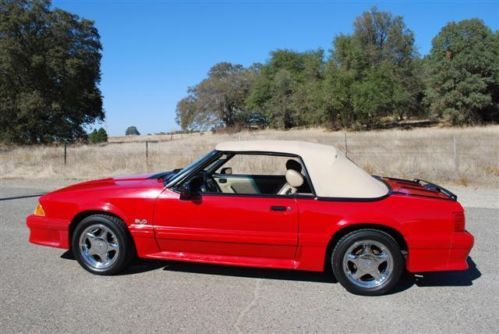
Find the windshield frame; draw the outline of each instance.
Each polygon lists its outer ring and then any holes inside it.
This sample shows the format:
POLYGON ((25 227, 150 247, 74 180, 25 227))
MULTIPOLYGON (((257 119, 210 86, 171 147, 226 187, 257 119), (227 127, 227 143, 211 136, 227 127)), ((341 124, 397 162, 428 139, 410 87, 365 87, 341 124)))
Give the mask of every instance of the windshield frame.
POLYGON ((190 164, 182 169, 177 173, 166 180, 165 187, 169 188, 182 181, 191 174, 197 172, 203 168, 214 160, 218 159, 223 153, 217 150, 213 150, 199 159, 194 161, 190 164))

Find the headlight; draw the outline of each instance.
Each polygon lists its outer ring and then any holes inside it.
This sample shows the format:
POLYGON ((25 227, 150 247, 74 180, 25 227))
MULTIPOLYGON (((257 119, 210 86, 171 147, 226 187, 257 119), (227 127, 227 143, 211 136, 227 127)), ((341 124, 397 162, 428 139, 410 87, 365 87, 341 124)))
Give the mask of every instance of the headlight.
POLYGON ((35 210, 34 211, 34 215, 37 216, 45 216, 45 213, 43 207, 42 208, 41 204, 38 204, 35 210))

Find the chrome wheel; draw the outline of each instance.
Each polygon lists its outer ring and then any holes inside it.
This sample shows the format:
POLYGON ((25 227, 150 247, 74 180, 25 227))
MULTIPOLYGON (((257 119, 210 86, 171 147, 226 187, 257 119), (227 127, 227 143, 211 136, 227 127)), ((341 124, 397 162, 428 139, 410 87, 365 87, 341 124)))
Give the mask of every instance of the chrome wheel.
POLYGON ((372 240, 362 240, 353 243, 346 251, 343 258, 343 270, 348 280, 358 287, 367 288, 374 288, 383 285, 390 277, 393 271, 394 262, 392 254, 387 247, 380 242, 372 240))
POLYGON ((108 269, 115 263, 118 258, 119 252, 119 242, 114 232, 103 224, 94 224, 86 228, 81 234, 79 240, 79 250, 83 260, 89 266, 98 271, 108 269))

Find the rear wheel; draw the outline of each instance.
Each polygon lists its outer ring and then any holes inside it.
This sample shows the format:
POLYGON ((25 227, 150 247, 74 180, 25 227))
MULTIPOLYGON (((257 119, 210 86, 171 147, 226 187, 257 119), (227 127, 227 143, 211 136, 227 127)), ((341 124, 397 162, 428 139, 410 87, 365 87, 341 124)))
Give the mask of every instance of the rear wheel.
POLYGON ((123 270, 130 262, 134 255, 133 243, 125 225, 121 220, 113 216, 102 214, 96 214, 85 218, 77 225, 72 236, 72 250, 75 257, 83 268, 92 273, 102 275, 110 275, 115 274, 123 270))
POLYGON ((378 230, 370 229, 362 229, 350 233, 341 238, 336 245, 332 253, 331 257, 333 272, 338 281, 349 291, 356 294, 365 295, 381 295, 393 289, 398 283, 404 267, 404 260, 398 244, 389 234, 378 230))

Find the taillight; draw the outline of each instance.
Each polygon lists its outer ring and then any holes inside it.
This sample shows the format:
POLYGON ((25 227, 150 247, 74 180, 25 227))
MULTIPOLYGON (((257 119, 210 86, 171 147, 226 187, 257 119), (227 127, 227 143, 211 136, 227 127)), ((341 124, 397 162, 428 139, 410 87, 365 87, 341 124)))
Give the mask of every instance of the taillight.
POLYGON ((461 232, 465 231, 465 218, 464 211, 461 211, 457 212, 453 212, 453 216, 455 225, 455 231, 457 232, 461 232))

